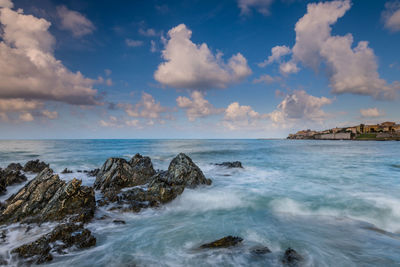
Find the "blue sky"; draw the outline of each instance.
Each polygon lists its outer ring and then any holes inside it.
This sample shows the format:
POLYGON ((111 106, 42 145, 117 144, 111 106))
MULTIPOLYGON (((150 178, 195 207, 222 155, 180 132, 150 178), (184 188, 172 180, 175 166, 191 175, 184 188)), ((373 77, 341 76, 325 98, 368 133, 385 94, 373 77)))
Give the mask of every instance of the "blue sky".
POLYGON ((321 129, 363 123, 373 123, 388 120, 400 122, 399 92, 400 62, 400 2, 371 0, 333 1, 257 0, 193 1, 110 1, 0 0, 0 138, 254 138, 285 137, 289 133, 305 128, 321 129))

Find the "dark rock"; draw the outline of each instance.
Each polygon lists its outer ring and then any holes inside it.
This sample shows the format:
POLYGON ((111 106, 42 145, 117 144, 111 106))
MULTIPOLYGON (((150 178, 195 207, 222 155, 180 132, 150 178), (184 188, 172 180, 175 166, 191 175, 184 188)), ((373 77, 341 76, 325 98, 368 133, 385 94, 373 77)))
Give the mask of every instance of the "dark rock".
POLYGON ((38 158, 37 160, 32 160, 27 162, 24 167, 23 170, 23 171, 27 172, 38 173, 42 172, 44 169, 49 167, 49 164, 43 163, 45 162, 40 162, 38 158))
POLYGON ((221 166, 229 168, 243 168, 242 163, 239 161, 233 161, 235 162, 230 162, 216 163, 215 165, 221 166))
POLYGON ((125 224, 127 223, 123 220, 114 220, 112 221, 116 224, 125 224))
POLYGON ((282 261, 282 263, 290 266, 298 266, 298 265, 302 260, 303 262, 303 257, 299 254, 293 249, 291 248, 287 248, 285 252, 282 261))
POLYGON ((0 193, 1 193, 5 192, 7 187, 15 184, 25 182, 27 179, 27 177, 18 170, 14 170, 14 168, 8 168, 8 167, 4 170, 0 169, 0 193))
POLYGON ((88 171, 85 170, 84 172, 88 174, 88 176, 92 177, 96 177, 100 170, 101 169, 96 168, 96 169, 88 171))
POLYGON ((96 245, 96 238, 92 235, 90 230, 86 229, 80 224, 67 223, 59 225, 51 232, 41 237, 35 241, 21 246, 11 251, 12 253, 16 253, 19 257, 23 258, 29 263, 33 263, 40 264, 53 260, 52 252, 56 252, 60 254, 66 254, 65 249, 75 246, 80 249, 90 247, 96 245))
POLYGON ((21 171, 23 168, 21 164, 19 163, 12 163, 8 165, 6 169, 6 170, 15 171, 21 171))
POLYGON ((82 173, 83 172, 87 173, 88 171, 77 170, 78 173, 82 173))
POLYGON ((59 175, 54 175, 52 169, 46 168, 32 180, 27 184, 16 194, 12 196, 6 201, 6 205, 0 216, 0 223, 31 222, 60 221, 66 219, 78 222, 86 222, 93 218, 95 209, 95 199, 93 187, 81 186, 81 181, 75 178, 67 183, 59 179, 59 175))
POLYGON ((265 254, 271 253, 271 251, 268 247, 264 246, 256 246, 252 248, 250 249, 252 250, 250 250, 252 254, 260 255, 265 254))
POLYGON ((226 236, 226 237, 220 239, 206 244, 201 245, 200 248, 204 249, 209 248, 207 249, 222 248, 226 248, 238 245, 240 243, 244 240, 243 239, 239 237, 230 236, 226 236))
POLYGON ((60 173, 65 174, 73 173, 74 172, 66 168, 60 173))
POLYGON ((132 161, 128 162, 124 159, 120 158, 109 158, 103 165, 99 171, 97 175, 96 180, 94 184, 94 188, 103 192, 103 193, 108 190, 111 189, 118 191, 123 188, 136 186, 141 185, 148 183, 150 178, 155 174, 150 158, 146 157, 137 154, 130 160, 132 161))

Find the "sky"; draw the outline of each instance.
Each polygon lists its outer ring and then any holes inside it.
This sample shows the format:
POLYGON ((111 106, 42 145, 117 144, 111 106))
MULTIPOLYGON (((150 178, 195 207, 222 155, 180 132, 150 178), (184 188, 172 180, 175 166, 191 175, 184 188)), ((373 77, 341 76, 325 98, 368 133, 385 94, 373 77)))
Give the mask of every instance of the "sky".
POLYGON ((146 1, 42 0, 0 0, 0 139, 129 138, 284 138, 289 134, 304 129, 323 129, 389 121, 400 123, 400 1, 362 0, 313 1, 291 0, 196 0, 170 1, 150 0, 146 1))

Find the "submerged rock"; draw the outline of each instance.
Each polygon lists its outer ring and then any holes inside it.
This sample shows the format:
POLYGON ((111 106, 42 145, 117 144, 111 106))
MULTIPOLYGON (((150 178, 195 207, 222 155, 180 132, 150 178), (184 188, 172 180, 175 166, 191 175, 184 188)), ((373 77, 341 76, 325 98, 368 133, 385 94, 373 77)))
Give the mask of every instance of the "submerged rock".
POLYGON ((150 178, 155 174, 150 158, 141 156, 140 154, 136 154, 128 163, 125 159, 119 158, 109 158, 103 165, 100 169, 98 173, 94 184, 94 188, 103 192, 110 191, 118 191, 123 188, 136 186, 141 185, 148 183, 150 178))
POLYGON ((53 259, 52 253, 56 252, 59 254, 66 254, 65 249, 75 246, 80 249, 90 247, 96 245, 96 238, 92 235, 90 230, 83 228, 82 224, 77 224, 69 223, 59 225, 51 232, 30 243, 21 246, 11 251, 12 253, 16 253, 19 257, 25 259, 27 263, 34 263, 39 264, 50 261, 53 259))
POLYGON ((209 248, 207 249, 220 248, 226 248, 230 247, 235 246, 241 243, 244 240, 240 237, 231 236, 228 236, 224 237, 215 241, 201 245, 200 248, 204 249, 209 248))
POLYGON ((290 266, 298 266, 298 265, 302 260, 303 262, 303 257, 299 254, 293 249, 289 247, 285 252, 282 261, 282 263, 290 266))
POLYGON ((73 173, 73 171, 66 168, 60 173, 65 174, 73 173))
POLYGON ((6 201, 5 206, 0 215, 0 223, 31 222, 60 221, 67 218, 77 222, 86 222, 93 218, 95 209, 95 199, 93 187, 81 186, 81 181, 75 178, 67 183, 59 179, 59 176, 54 174, 51 169, 47 168, 38 175, 21 189, 18 193, 12 196, 6 201))
POLYGON ((215 165, 221 166, 229 168, 243 168, 242 163, 239 161, 235 161, 233 162, 228 162, 216 163, 215 165))
POLYGON ((268 247, 264 246, 256 246, 250 249, 251 253, 257 255, 261 255, 271 253, 271 251, 268 247))
POLYGON ((5 192, 6 191, 8 186, 24 182, 28 179, 27 178, 24 174, 22 174, 20 170, 14 166, 10 168, 11 163, 5 170, 0 169, 0 194, 5 192))
POLYGON ((32 160, 27 162, 25 165, 23 169, 23 171, 27 172, 38 173, 42 172, 44 169, 49 167, 49 164, 47 164, 44 162, 39 161, 39 159, 35 159, 37 160, 32 160))

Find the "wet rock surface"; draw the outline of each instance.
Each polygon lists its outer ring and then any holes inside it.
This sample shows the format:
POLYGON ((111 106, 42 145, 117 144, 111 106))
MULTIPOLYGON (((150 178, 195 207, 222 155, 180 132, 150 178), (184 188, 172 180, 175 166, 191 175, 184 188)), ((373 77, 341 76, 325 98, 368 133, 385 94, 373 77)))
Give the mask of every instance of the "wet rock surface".
POLYGON ((299 264, 303 261, 303 257, 299 254, 293 249, 292 248, 288 248, 285 252, 282 261, 282 263, 289 266, 299 266, 299 264))
POLYGON ((21 173, 22 166, 19 164, 12 163, 5 169, 4 170, 0 168, 0 194, 6 192, 8 186, 24 182, 28 179, 27 178, 23 173, 21 173))
POLYGON ((39 173, 50 166, 44 162, 42 162, 38 159, 35 160, 32 160, 27 162, 24 166, 23 171, 26 172, 39 173))
POLYGON ((73 221, 82 222, 87 222, 94 216, 95 206, 95 200, 94 191, 91 187, 81 186, 81 180, 74 179, 67 183, 59 179, 59 175, 54 175, 52 169, 46 168, 32 180, 23 187, 19 192, 12 196, 6 201, 4 209, 1 211, 0 220, 0 224, 19 222, 31 222, 60 221, 67 218, 73 221))
POLYGON ((60 173, 65 174, 73 173, 73 171, 66 168, 60 173))
MULTIPOLYGON (((119 209, 123 211, 128 211, 139 212, 142 208, 155 207, 170 202, 183 192, 185 188, 194 188, 200 185, 211 185, 211 180, 206 178, 198 166, 186 155, 181 153, 172 160, 167 171, 160 171, 151 177, 146 176, 151 173, 146 171, 145 175, 147 183, 147 187, 136 187, 125 191, 120 194, 114 188, 116 187, 106 188, 103 187, 103 192, 104 199, 99 201, 99 205, 104 205, 112 202, 116 202, 118 206, 114 206, 113 209, 119 209)), ((147 162, 145 170, 149 170, 149 165, 147 162)))
POLYGON ((255 255, 262 255, 266 254, 271 253, 271 251, 268 247, 259 245, 260 246, 255 246, 251 248, 250 252, 255 255))
POLYGON ((153 166, 149 157, 144 157, 137 153, 129 162, 124 159, 120 158, 109 158, 103 165, 100 169, 98 173, 93 187, 97 190, 101 190, 103 193, 107 191, 118 191, 123 188, 136 186, 145 184, 149 182, 149 178, 151 178, 155 173, 153 166))
POLYGON ((68 253, 64 250, 73 246, 80 249, 92 247, 96 245, 96 238, 92 235, 90 230, 84 228, 82 224, 77 224, 69 223, 59 225, 51 232, 30 243, 21 246, 11 251, 11 253, 15 253, 19 257, 24 259, 29 264, 33 263, 38 264, 44 263, 52 260, 53 257, 52 253, 64 254, 68 253))
POLYGON ((199 247, 202 249, 208 249, 225 248, 232 247, 237 245, 241 243, 244 240, 240 237, 231 236, 227 236, 220 239, 213 241, 214 242, 204 244, 199 247))
POLYGON ((232 162, 227 162, 217 163, 214 165, 221 166, 228 168, 243 168, 242 163, 239 161, 236 161, 232 162))

